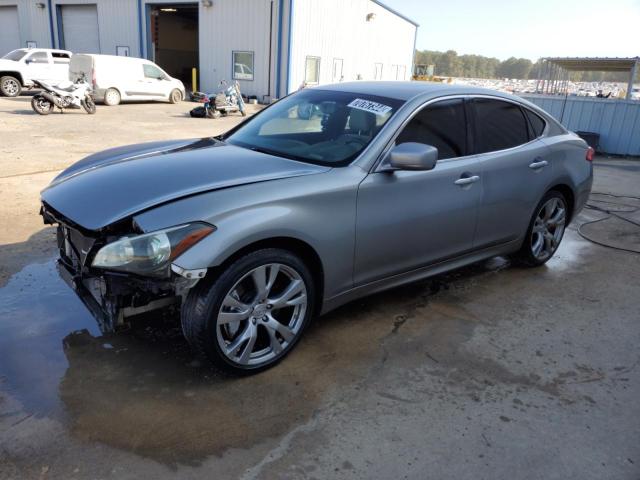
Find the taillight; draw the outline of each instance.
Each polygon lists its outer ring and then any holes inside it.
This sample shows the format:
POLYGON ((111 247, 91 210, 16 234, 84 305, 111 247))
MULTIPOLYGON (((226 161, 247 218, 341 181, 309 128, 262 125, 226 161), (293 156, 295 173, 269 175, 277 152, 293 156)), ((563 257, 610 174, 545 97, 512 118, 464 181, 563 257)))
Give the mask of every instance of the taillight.
POLYGON ((590 162, 592 162, 595 155, 595 151, 592 147, 588 147, 586 154, 586 160, 590 162))

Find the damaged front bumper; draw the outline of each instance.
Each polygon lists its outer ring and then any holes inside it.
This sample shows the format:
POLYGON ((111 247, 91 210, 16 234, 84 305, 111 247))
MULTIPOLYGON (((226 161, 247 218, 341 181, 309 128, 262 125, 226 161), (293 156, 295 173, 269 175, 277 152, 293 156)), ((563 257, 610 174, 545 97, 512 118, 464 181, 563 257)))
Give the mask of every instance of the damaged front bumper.
POLYGON ((60 257, 57 262, 57 268, 60 276, 78 296, 97 321, 103 333, 112 332, 126 327, 132 317, 154 310, 168 307, 173 305, 179 307, 189 291, 206 273, 206 269, 194 270, 186 270, 174 264, 171 265, 166 277, 148 277, 122 272, 109 271, 90 267, 90 257, 103 242, 91 232, 84 231, 70 222, 66 222, 59 216, 43 208, 42 214, 47 224, 57 223, 57 238, 60 257))

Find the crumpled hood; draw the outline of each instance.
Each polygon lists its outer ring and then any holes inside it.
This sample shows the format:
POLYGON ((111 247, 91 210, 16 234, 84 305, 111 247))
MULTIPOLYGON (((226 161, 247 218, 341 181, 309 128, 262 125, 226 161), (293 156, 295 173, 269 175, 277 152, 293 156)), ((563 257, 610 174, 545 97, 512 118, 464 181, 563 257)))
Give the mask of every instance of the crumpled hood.
POLYGON ((89 230, 99 230, 115 222, 142 211, 184 197, 217 189, 257 182, 324 172, 330 168, 303 163, 224 144, 211 138, 204 139, 149 143, 115 148, 86 157, 59 174, 41 194, 42 201, 75 223, 89 230))

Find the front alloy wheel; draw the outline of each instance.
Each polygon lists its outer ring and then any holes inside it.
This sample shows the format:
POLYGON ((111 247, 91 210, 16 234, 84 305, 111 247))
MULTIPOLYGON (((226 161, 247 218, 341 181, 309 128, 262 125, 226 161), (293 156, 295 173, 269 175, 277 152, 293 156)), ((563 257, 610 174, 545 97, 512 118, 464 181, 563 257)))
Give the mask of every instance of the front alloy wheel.
POLYGON ((182 308, 181 316, 184 335, 196 353, 209 359, 215 366, 224 371, 239 374, 253 373, 274 365, 290 351, 299 339, 313 314, 315 298, 314 283, 311 273, 302 260, 292 253, 284 250, 269 248, 250 253, 236 260, 216 277, 206 278, 193 288, 182 308))
POLYGON ((296 337, 303 323, 307 308, 307 297, 306 286, 299 273, 292 268, 280 263, 271 263, 255 268, 243 276, 230 290, 225 297, 218 313, 216 324, 218 346, 231 362, 244 366, 264 364, 272 360, 282 353, 296 337))

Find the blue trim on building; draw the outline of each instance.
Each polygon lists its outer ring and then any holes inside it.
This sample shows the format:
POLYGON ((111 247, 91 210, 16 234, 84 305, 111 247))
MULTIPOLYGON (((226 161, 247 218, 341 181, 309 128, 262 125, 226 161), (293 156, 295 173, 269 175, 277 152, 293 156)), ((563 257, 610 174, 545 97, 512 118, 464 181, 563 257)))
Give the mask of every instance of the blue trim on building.
POLYGON ((51 44, 51 48, 56 48, 54 32, 53 18, 52 7, 52 0, 48 0, 48 6, 49 22, 50 34, 51 44))
POLYGON ((282 36, 283 16, 284 0, 279 0, 278 13, 277 43, 276 64, 276 79, 275 94, 275 98, 280 98, 281 69, 282 61, 282 36))
POLYGON ((293 16, 294 0, 289 0, 289 5, 288 28, 288 43, 287 64, 286 87, 286 95, 288 95, 291 90, 290 79, 292 63, 292 34, 293 16))
POLYGON ((402 14, 388 6, 382 2, 378 0, 370 0, 374 3, 378 5, 401 18, 419 28, 419 24, 411 19, 402 14))
POLYGON ((62 20, 62 14, 61 5, 56 5, 56 17, 58 44, 58 48, 65 49, 64 34, 62 20))
POLYGON ((146 34, 145 53, 143 58, 150 60, 155 60, 153 57, 153 47, 151 25, 151 11, 153 5, 149 3, 144 3, 144 20, 145 30, 146 34))
POLYGON ((142 8, 142 0, 138 0, 138 19, 139 41, 139 56, 144 59, 143 27, 142 15, 143 17, 142 8))

